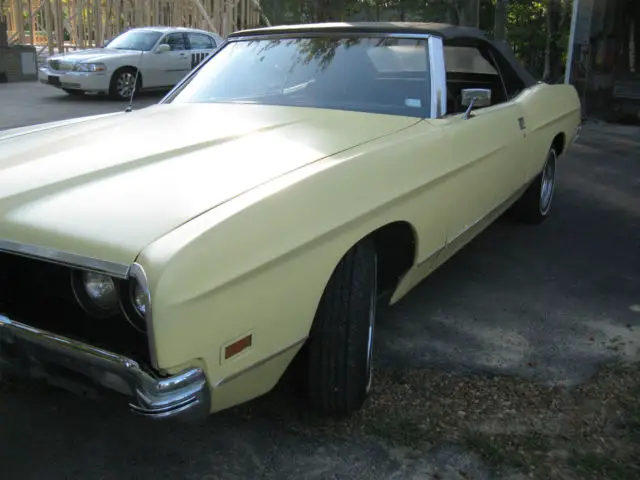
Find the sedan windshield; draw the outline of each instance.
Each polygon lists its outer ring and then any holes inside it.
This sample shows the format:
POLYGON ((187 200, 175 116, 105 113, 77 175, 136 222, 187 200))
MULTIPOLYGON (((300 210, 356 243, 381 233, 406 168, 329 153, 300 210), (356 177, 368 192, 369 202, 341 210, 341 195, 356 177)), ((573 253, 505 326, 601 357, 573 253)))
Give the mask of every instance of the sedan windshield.
POLYGON ((201 70, 165 100, 174 103, 245 103, 337 109, 421 117, 429 116, 430 100, 430 78, 427 40, 385 37, 350 37, 307 37, 239 40, 230 42, 209 60, 201 70))
POLYGON ((147 51, 151 50, 161 36, 161 32, 145 30, 129 30, 114 38, 107 46, 107 48, 112 49, 130 50, 147 51))

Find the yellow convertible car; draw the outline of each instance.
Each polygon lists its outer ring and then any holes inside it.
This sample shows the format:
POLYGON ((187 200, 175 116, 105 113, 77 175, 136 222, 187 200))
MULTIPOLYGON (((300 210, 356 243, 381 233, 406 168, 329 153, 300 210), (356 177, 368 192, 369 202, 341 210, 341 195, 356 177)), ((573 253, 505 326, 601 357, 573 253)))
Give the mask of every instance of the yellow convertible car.
POLYGON ((3 367, 62 386, 105 389, 121 393, 134 412, 153 418, 200 418, 259 396, 271 390, 291 364, 304 365, 302 379, 310 406, 327 415, 344 416, 361 408, 372 387, 372 349, 377 303, 381 297, 395 303, 506 210, 515 218, 535 225, 550 215, 558 162, 577 135, 581 119, 579 98, 573 86, 539 83, 520 65, 508 46, 491 41, 479 30, 439 24, 393 23, 339 23, 273 27, 236 32, 156 105, 139 111, 115 113, 0 132, 0 360, 3 367))

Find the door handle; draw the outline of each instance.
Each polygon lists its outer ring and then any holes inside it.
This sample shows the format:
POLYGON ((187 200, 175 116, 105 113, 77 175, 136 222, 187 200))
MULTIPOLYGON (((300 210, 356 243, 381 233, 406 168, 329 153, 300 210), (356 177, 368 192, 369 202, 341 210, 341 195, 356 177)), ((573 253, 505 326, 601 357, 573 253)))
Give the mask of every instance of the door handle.
POLYGON ((525 120, 524 117, 519 117, 518 120, 520 130, 525 130, 526 128, 525 120))

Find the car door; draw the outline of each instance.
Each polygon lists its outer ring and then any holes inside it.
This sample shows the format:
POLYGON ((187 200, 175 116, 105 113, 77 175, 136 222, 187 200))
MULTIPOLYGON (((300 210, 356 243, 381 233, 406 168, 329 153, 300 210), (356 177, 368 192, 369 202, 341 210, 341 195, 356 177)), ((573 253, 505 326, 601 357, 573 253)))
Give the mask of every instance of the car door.
POLYGON ((449 165, 451 193, 451 204, 446 206, 448 212, 447 221, 447 242, 451 244, 497 209, 516 192, 517 188, 523 183, 525 170, 522 158, 518 158, 519 147, 523 138, 518 121, 522 109, 519 105, 507 103, 493 107, 476 110, 468 120, 458 115, 448 123, 444 130, 449 146, 449 165))
POLYGON ((191 65, 191 69, 197 67, 213 50, 217 48, 217 41, 212 37, 203 33, 195 32, 187 32, 191 65))
POLYGON ((150 56, 145 69, 148 72, 143 80, 145 87, 167 87, 172 86, 179 82, 191 69, 191 62, 186 35, 181 32, 173 32, 165 35, 158 44, 169 44, 170 51, 162 52, 158 52, 156 46, 156 51, 150 56))
POLYGON ((449 172, 451 189, 455 189, 450 198, 452 204, 448 206, 447 227, 447 243, 455 242, 498 209, 517 192, 526 180, 526 160, 522 157, 525 152, 524 109, 517 101, 509 98, 499 73, 489 64, 481 64, 482 57, 476 48, 470 48, 471 52, 461 51, 451 54, 447 68, 447 88, 452 90, 459 107, 444 122, 443 131, 449 145, 449 172), (468 88, 486 88, 492 92, 492 106, 473 109, 468 119, 463 113, 465 108, 459 105, 462 91, 468 88), (457 60, 459 65, 451 65, 457 60))

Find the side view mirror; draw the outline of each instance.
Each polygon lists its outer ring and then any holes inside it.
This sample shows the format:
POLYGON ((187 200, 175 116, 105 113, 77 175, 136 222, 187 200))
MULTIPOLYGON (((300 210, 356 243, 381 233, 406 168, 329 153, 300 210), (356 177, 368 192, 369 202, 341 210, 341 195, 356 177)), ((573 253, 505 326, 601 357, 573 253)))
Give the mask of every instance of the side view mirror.
POLYGON ((462 106, 467 107, 473 103, 473 107, 485 107, 491 105, 491 90, 487 89, 476 88, 474 89, 465 89, 461 90, 462 102, 462 106))
POLYGON ((491 90, 487 89, 476 88, 474 89, 465 89, 461 90, 462 102, 461 100, 462 106, 467 107, 464 119, 469 119, 472 108, 486 107, 491 105, 491 90))
POLYGON ((105 41, 104 39, 103 46, 104 47, 106 47, 110 42, 109 38, 108 40, 107 38, 105 41))
POLYGON ((171 51, 171 47, 167 44, 163 43, 158 46, 156 50, 156 53, 164 53, 169 52, 171 51))

